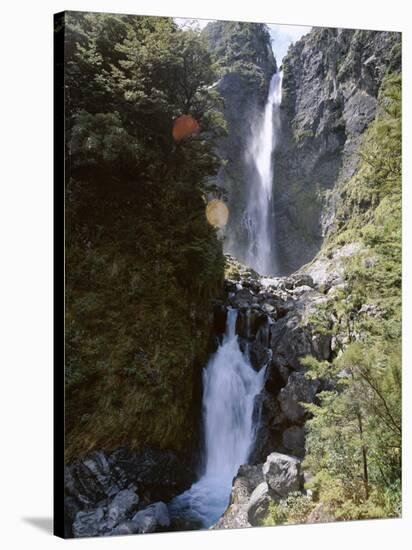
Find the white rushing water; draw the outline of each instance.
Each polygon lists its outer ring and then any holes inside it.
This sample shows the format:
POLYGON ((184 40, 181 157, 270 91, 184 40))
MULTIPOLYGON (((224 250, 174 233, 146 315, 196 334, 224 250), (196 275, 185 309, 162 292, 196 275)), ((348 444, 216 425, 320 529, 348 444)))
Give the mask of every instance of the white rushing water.
POLYGON ((264 367, 257 373, 252 367, 246 354, 242 353, 235 330, 238 310, 229 310, 226 326, 226 333, 222 342, 215 354, 211 357, 203 374, 203 416, 205 436, 205 470, 203 476, 187 491, 176 497, 169 505, 172 517, 185 519, 187 524, 191 523, 200 527, 207 528, 214 524, 224 512, 228 504, 231 490, 232 481, 240 465, 246 463, 254 444, 256 423, 254 417, 255 397, 261 392, 264 381, 264 367))
POLYGON ((282 70, 274 74, 271 80, 267 99, 263 115, 253 129, 249 148, 247 152, 247 160, 251 164, 253 175, 249 184, 249 192, 247 208, 243 222, 246 227, 248 235, 248 241, 245 260, 247 264, 263 275, 277 274, 276 250, 274 244, 274 220, 273 197, 274 171, 272 156, 278 142, 280 127, 280 107, 282 96, 282 70))

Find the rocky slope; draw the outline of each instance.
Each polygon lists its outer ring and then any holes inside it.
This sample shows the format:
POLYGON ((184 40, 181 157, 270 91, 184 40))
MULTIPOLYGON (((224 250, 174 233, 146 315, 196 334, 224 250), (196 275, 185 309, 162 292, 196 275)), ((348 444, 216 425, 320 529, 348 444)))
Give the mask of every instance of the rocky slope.
MULTIPOLYGON (((222 303, 217 305, 215 310, 216 330, 224 326, 222 317, 228 306, 237 308, 239 312, 237 330, 243 349, 247 349, 253 365, 257 369, 266 368, 266 379, 260 405, 261 422, 257 438, 257 445, 252 458, 252 462, 261 462, 273 450, 303 456, 304 450, 304 424, 306 413, 299 403, 304 401, 311 402, 320 388, 319 382, 309 381, 304 378, 301 359, 310 354, 322 360, 328 360, 331 355, 331 340, 328 336, 317 334, 313 329, 311 315, 327 298, 310 276, 304 273, 280 278, 262 278, 231 259, 226 281, 227 299, 222 303)), ((338 279, 336 267, 333 276, 338 279)))
POLYGON ((319 250, 325 235, 335 223, 335 211, 336 193, 341 183, 353 176, 358 163, 358 151, 364 131, 375 117, 378 103, 377 98, 382 81, 387 72, 400 69, 400 33, 341 29, 319 29, 315 28, 291 47, 283 63, 282 138, 275 154, 275 179, 276 199, 275 204, 276 240, 283 273, 291 273, 312 259, 319 250))
POLYGON ((96 451, 81 459, 76 460, 65 468, 65 537, 99 536, 113 534, 145 533, 161 530, 170 526, 170 520, 164 500, 168 500, 189 487, 194 477, 194 466, 192 458, 169 451, 162 451, 149 448, 139 451, 135 451, 125 448, 121 448, 113 452, 96 451))

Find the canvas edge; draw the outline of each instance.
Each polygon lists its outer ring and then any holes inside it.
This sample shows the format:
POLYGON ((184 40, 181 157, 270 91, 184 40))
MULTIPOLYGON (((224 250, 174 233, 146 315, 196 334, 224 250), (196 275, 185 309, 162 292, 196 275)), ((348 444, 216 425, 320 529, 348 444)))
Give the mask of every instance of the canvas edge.
POLYGON ((54 453, 53 468, 53 535, 63 538, 67 538, 64 528, 64 426, 65 422, 64 375, 64 265, 65 258, 64 245, 64 196, 65 178, 64 155, 65 135, 64 76, 65 50, 64 42, 65 34, 65 11, 53 14, 53 113, 54 117, 53 126, 53 251, 54 255, 53 268, 53 378, 53 434, 54 438, 53 445, 54 453))

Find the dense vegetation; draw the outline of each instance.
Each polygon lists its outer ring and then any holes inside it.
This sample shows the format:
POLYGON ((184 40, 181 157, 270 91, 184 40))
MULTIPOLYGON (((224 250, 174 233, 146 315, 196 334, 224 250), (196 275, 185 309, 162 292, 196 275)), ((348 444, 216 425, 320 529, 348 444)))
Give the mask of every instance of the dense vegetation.
POLYGON ((335 288, 330 298, 313 320, 319 331, 328 332, 335 340, 335 357, 332 363, 316 361, 312 356, 306 359, 307 377, 323 379, 328 390, 319 394, 319 404, 304 405, 314 415, 307 425, 305 468, 313 477, 307 485, 313 492, 313 501, 306 496, 292 495, 271 508, 266 523, 293 523, 305 521, 317 502, 322 503, 324 519, 358 519, 399 516, 401 512, 401 77, 394 72, 386 77, 380 90, 378 115, 367 131, 360 154, 361 162, 356 175, 344 184, 340 192, 336 228, 325 242, 323 254, 344 244, 357 242, 363 244, 358 253, 347 259, 345 270, 346 285, 343 289, 335 288))
POLYGON ((151 445, 176 449, 189 448, 195 421, 193 391, 195 379, 207 355, 211 298, 220 288, 223 275, 223 254, 214 229, 207 224, 205 216, 205 181, 216 173, 220 162, 214 151, 214 141, 225 133, 225 122, 219 110, 220 96, 212 87, 216 72, 203 38, 197 32, 180 30, 171 19, 69 12, 65 17, 65 49, 66 145, 66 442, 67 457, 72 458, 95 448, 113 448, 125 442, 129 446, 151 445), (173 120, 182 115, 192 116, 201 127, 198 134, 176 142, 172 137, 173 120))

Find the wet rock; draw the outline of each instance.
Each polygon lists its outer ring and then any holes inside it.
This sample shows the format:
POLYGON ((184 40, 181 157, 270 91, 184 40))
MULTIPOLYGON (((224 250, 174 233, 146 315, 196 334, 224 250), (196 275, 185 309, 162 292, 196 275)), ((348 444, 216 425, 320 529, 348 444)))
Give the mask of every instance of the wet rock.
POLYGON ((259 330, 263 325, 267 323, 267 317, 261 310, 258 306, 253 306, 248 308, 240 309, 239 311, 236 324, 236 333, 240 336, 246 339, 253 339, 256 335, 259 330))
POLYGON ((96 504, 103 499, 112 497, 119 491, 127 486, 127 480, 123 472, 113 469, 110 464, 107 456, 103 451, 92 453, 83 459, 76 461, 65 468, 65 491, 67 495, 76 499, 82 508, 86 506, 90 507, 96 504))
POLYGON ((263 311, 268 314, 273 314, 276 312, 276 308, 272 304, 268 303, 264 303, 262 306, 263 311))
POLYGON ((213 527, 213 529, 222 529, 246 527, 251 527, 248 518, 248 513, 247 509, 250 496, 258 485, 263 482, 262 464, 256 465, 241 465, 236 476, 233 481, 231 494, 228 508, 219 520, 213 527))
POLYGON ((123 522, 114 528, 110 533, 111 536, 117 536, 134 534, 138 534, 139 532, 138 527, 136 523, 130 520, 129 521, 123 522))
POLYGON ((170 518, 167 506, 162 502, 157 502, 136 513, 132 519, 133 524, 135 524, 138 532, 141 533, 152 533, 166 528, 170 526, 170 518))
POLYGON ((139 498, 135 492, 129 489, 126 489, 121 491, 116 495, 108 506, 107 521, 108 527, 111 529, 131 515, 131 513, 137 509, 139 498))
POLYGON ((273 353, 268 344, 268 329, 260 333, 249 347, 249 356, 253 367, 258 371, 262 368, 267 366, 271 361, 273 353))
POLYGON ((221 337, 225 332, 226 326, 227 312, 227 308, 222 304, 215 304, 213 311, 213 328, 215 336, 221 337))
POLYGON ((269 455, 266 461, 263 465, 262 470, 264 478, 268 486, 271 497, 275 499, 280 499, 286 497, 290 492, 297 491, 302 488, 303 480, 301 470, 301 462, 298 458, 274 452, 269 455))
POLYGON ((244 308, 249 307, 253 304, 253 300, 254 294, 249 290, 251 289, 243 288, 237 291, 233 297, 230 301, 232 306, 238 308, 244 308))
POLYGON ((105 512, 103 508, 98 508, 90 511, 79 511, 77 514, 72 528, 74 537, 92 537, 101 535, 109 531, 105 518, 105 512))

